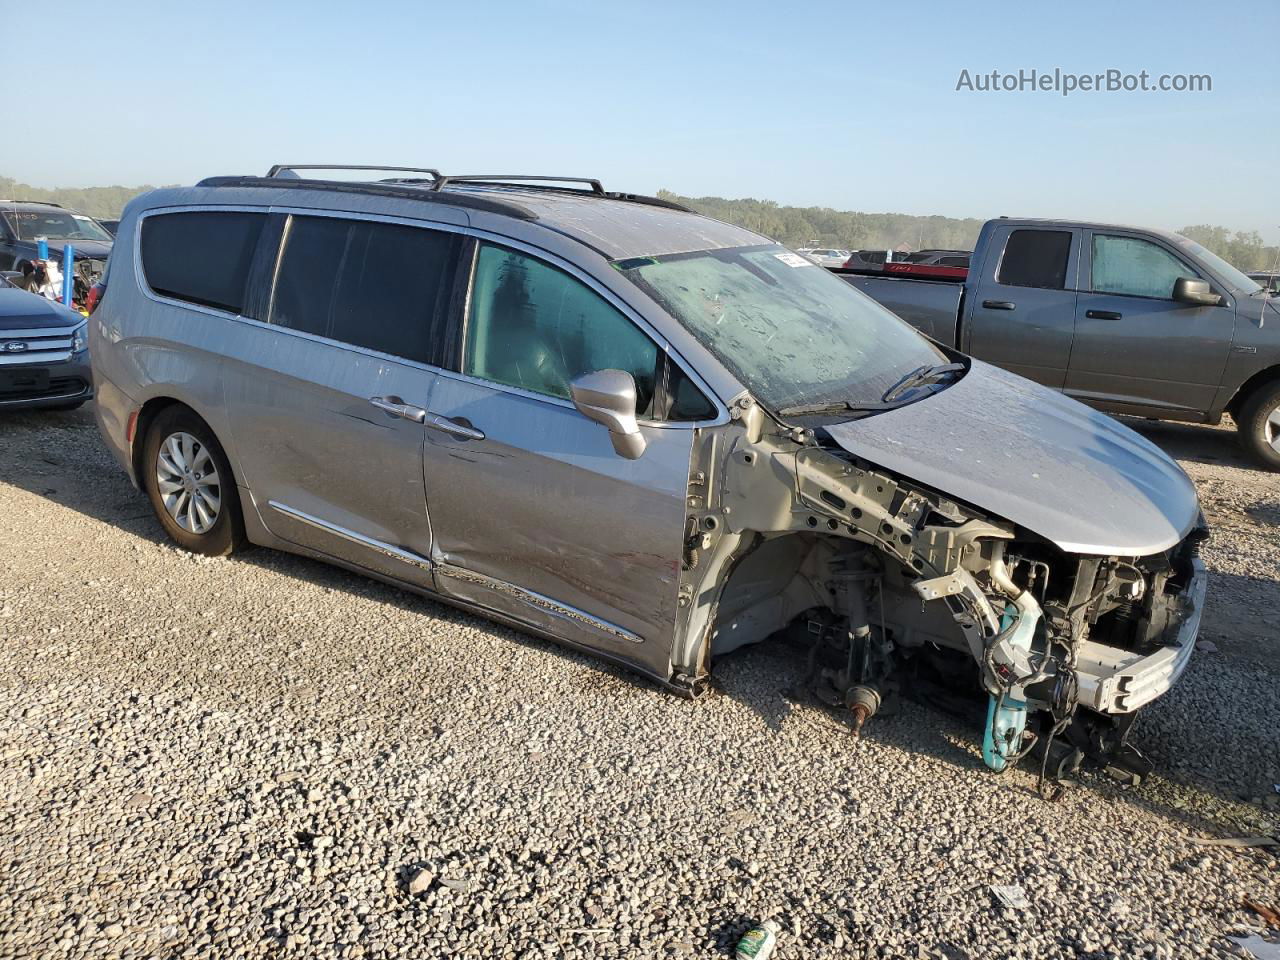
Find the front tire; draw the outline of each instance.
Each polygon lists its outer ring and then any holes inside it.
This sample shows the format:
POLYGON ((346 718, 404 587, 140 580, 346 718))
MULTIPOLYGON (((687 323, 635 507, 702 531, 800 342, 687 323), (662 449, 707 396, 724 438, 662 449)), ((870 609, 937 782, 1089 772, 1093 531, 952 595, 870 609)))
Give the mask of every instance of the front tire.
POLYGON ((1280 381, 1263 387, 1241 407, 1237 427, 1242 443, 1251 455, 1262 464, 1270 469, 1280 471, 1280 381))
POLYGON ((143 458, 143 477, 148 497, 159 521, 170 539, 186 550, 208 556, 226 556, 241 548, 246 540, 236 484, 227 458, 211 429, 187 407, 173 406, 161 412, 147 432, 143 458))

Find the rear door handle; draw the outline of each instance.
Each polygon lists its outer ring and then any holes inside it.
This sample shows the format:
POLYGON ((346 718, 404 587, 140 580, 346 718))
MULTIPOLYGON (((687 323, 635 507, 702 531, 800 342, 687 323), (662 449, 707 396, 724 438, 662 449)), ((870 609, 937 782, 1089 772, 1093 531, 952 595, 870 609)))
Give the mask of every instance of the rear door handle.
POLYGON ((425 409, 405 403, 398 397, 394 396, 382 397, 370 397, 369 402, 374 406, 388 414, 396 417, 420 424, 425 422, 428 416, 425 409))
POLYGON ((1015 303, 1008 301, 984 300, 981 305, 987 309, 1004 310, 1013 311, 1016 307, 1015 303))
POLYGON ((1099 310, 1093 310, 1091 309, 1086 311, 1086 317, 1091 319, 1114 320, 1118 320, 1122 319, 1122 313, 1113 311, 1099 310))
POLYGON ((457 438, 473 440, 485 440, 485 435, 482 431, 436 414, 424 412, 426 417, 423 421, 428 428, 438 430, 449 434, 457 438))

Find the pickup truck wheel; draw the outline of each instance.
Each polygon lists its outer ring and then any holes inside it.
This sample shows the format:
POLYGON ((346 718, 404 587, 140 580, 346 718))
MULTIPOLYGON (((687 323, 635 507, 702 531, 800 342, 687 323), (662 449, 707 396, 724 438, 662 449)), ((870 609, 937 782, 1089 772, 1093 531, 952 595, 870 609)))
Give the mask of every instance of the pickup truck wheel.
POLYGON ((236 485, 229 462, 209 427, 189 409, 177 405, 163 410, 147 432, 143 460, 143 479, 153 510, 168 536, 187 551, 209 556, 226 556, 240 548, 246 540, 236 485))
POLYGON ((1244 446, 1260 463, 1274 470, 1280 470, 1280 383, 1272 383, 1262 388, 1242 406, 1237 423, 1237 427, 1244 446))

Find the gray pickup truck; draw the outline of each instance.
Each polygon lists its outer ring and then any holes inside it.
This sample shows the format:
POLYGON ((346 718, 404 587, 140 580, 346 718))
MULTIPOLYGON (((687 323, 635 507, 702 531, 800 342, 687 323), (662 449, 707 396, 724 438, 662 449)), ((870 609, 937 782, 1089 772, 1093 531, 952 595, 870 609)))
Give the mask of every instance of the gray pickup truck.
POLYGON ((850 283, 938 341, 1060 391, 1109 413, 1214 424, 1229 412, 1247 449, 1264 464, 1280 471, 1280 304, 1259 284, 1199 244, 1172 232, 1083 222, 999 218, 983 226, 967 276, 922 278, 838 271, 850 283))

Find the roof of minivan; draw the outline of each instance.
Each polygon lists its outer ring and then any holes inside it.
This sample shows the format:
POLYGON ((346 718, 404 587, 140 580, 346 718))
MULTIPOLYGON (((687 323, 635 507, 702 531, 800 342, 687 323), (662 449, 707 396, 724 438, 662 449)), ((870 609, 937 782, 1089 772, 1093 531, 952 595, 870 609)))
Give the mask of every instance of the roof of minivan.
POLYGON ((305 180, 270 180, 266 178, 211 178, 193 188, 159 191, 156 202, 208 203, 213 202, 242 203, 249 199, 279 205, 333 206, 335 195, 390 197, 389 203, 412 203, 419 197, 425 204, 455 206, 462 211, 481 206, 487 213, 502 216, 505 206, 516 219, 537 224, 585 244, 611 260, 757 245, 775 242, 753 232, 688 211, 636 200, 617 199, 576 191, 504 185, 456 184, 436 192, 431 186, 400 183, 310 183, 305 180))
POLYGON ((611 259, 659 255, 755 245, 773 241, 745 229, 694 213, 648 204, 559 191, 500 187, 445 187, 444 193, 472 194, 515 202, 537 216, 537 222, 596 249, 611 259))

